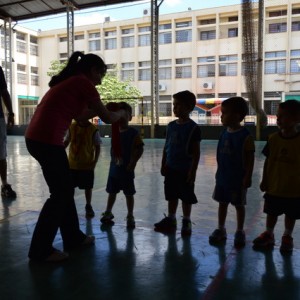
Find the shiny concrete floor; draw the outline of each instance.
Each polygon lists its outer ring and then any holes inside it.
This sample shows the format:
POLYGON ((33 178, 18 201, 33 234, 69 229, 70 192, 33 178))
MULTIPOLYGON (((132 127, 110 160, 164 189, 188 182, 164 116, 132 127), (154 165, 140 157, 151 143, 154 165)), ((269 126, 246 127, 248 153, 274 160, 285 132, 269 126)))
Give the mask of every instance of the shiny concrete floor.
MULTIPOLYGON (((217 220, 217 205, 211 198, 216 167, 215 159, 216 141, 203 141, 201 145, 201 157, 196 184, 196 193, 200 202, 193 207, 192 217, 193 225, 192 237, 183 239, 179 231, 175 234, 167 236, 153 231, 153 224, 161 219, 166 211, 163 189, 163 180, 159 172, 163 140, 145 140, 145 152, 136 169, 136 200, 135 213, 137 228, 132 231, 127 231, 125 225, 126 208, 124 195, 119 195, 114 210, 116 224, 110 229, 101 228, 99 218, 106 205, 105 187, 109 161, 109 140, 104 138, 100 161, 97 166, 93 199, 93 205, 97 216, 89 221, 84 216, 84 191, 76 190, 76 202, 82 230, 97 237, 95 246, 73 253, 68 261, 59 265, 30 263, 26 257, 33 229, 41 207, 49 193, 38 165, 28 154, 22 137, 8 136, 9 180, 18 194, 18 198, 14 201, 2 199, 0 211, 0 300, 18 299, 98 299, 147 300, 241 299, 300 299, 300 233, 299 222, 296 226, 294 235, 295 249, 291 256, 282 256, 278 249, 283 228, 283 222, 281 217, 276 228, 276 245, 273 251, 263 253, 252 250, 252 239, 264 229, 265 217, 262 211, 262 195, 258 188, 262 170, 263 158, 260 152, 265 142, 257 142, 256 160, 253 181, 253 187, 249 189, 246 222, 247 243, 245 249, 237 250, 233 247, 233 237, 235 226, 235 211, 230 207, 227 222, 228 240, 224 247, 218 248, 208 245, 208 236, 215 228, 217 220)), ((58 235, 54 247, 62 248, 61 239, 58 235)), ((180 225, 181 206, 177 216, 180 225)))

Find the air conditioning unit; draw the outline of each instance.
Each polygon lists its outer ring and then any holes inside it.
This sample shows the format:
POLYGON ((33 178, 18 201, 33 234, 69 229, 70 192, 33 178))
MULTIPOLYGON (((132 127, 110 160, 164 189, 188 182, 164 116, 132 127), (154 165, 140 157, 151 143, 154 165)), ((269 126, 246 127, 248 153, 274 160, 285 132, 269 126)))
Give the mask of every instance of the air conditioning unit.
POLYGON ((110 16, 108 16, 104 18, 104 22, 110 22, 110 16))
POLYGON ((212 89, 213 87, 213 83, 211 82, 204 82, 202 86, 203 86, 204 89, 212 89))
POLYGON ((150 14, 150 10, 148 9, 144 9, 143 12, 144 17, 145 16, 149 16, 150 14))
POLYGON ((160 82, 159 87, 159 91, 166 91, 166 85, 165 84, 161 84, 160 82))

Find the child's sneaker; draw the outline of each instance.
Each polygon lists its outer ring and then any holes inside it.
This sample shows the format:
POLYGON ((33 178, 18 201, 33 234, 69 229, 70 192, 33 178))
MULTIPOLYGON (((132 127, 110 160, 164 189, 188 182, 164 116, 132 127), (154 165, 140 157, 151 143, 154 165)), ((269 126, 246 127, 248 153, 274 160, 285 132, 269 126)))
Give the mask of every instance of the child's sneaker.
POLYGON ((166 233, 170 233, 176 231, 177 225, 177 223, 176 218, 173 219, 169 217, 166 217, 159 222, 154 224, 154 230, 159 232, 166 233))
POLYGON ((127 216, 126 220, 127 224, 127 228, 130 229, 134 229, 135 227, 135 221, 134 216, 127 216))
POLYGON ((293 238, 289 235, 283 235, 282 237, 280 249, 280 252, 284 254, 285 253, 287 254, 292 252, 293 250, 294 245, 293 242, 293 238))
POLYGON ((236 231, 236 232, 234 236, 234 245, 236 248, 240 248, 244 247, 246 243, 245 232, 243 230, 240 230, 236 231))
POLYGON ((271 248, 273 247, 275 243, 274 234, 267 231, 265 231, 256 238, 253 241, 253 247, 256 248, 263 248, 263 249, 267 248, 271 248))
POLYGON ((106 224, 108 224, 113 225, 114 223, 112 219, 114 218, 114 216, 111 212, 105 211, 106 212, 102 213, 102 218, 100 219, 101 223, 106 224))
POLYGON ((191 220, 185 219, 183 219, 182 222, 181 235, 184 236, 190 236, 192 232, 192 225, 191 220))
POLYGON ((17 196, 15 191, 13 190, 12 189, 10 184, 6 184, 1 186, 1 196, 7 198, 16 198, 16 196, 17 196))
POLYGON ((91 205, 90 204, 86 204, 85 209, 86 213, 85 217, 86 215, 86 218, 91 218, 95 216, 95 213, 91 205))
POLYGON ((212 244, 221 244, 225 242, 227 238, 227 236, 226 229, 215 229, 211 235, 209 237, 209 243, 212 244))

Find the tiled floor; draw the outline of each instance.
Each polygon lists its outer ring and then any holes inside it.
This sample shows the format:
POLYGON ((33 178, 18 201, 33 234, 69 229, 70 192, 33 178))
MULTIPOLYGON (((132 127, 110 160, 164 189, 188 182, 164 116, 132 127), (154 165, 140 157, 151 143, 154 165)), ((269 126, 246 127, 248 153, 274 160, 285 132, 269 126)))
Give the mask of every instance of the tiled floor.
MULTIPOLYGON (((145 152, 137 167, 136 174, 136 200, 135 213, 137 228, 132 231, 127 231, 125 225, 126 208, 124 195, 119 195, 114 210, 116 224, 110 229, 101 228, 99 217, 105 207, 107 195, 105 189, 109 160, 109 140, 104 138, 100 161, 97 166, 93 199, 93 206, 96 211, 96 217, 88 221, 84 216, 84 196, 83 191, 76 190, 76 202, 82 230, 97 237, 95 246, 73 253, 68 261, 59 265, 29 263, 27 253, 33 229, 41 207, 49 193, 38 165, 28 154, 22 137, 8 136, 9 158, 9 179, 18 194, 18 198, 14 201, 2 199, 0 210, 0 300, 21 299, 73 299, 171 300, 218 299, 277 299, 300 300, 300 233, 299 222, 296 226, 294 235, 295 249, 291 256, 283 256, 279 253, 278 246, 283 229, 283 223, 281 217, 276 228, 276 245, 273 251, 264 253, 252 250, 252 239, 264 229, 265 217, 262 211, 262 195, 258 188, 262 170, 263 158, 260 152, 265 142, 257 142, 256 161, 252 187, 248 192, 248 199, 246 225, 247 243, 245 249, 237 250, 233 247, 233 236, 235 228, 235 213, 232 206, 229 210, 227 222, 228 240, 224 247, 218 248, 208 245, 208 236, 216 227, 217 205, 211 198, 214 182, 216 141, 203 141, 201 147, 202 153, 197 177, 196 188, 199 203, 194 206, 192 214, 193 234, 189 239, 182 239, 179 230, 176 234, 167 236, 153 231, 153 224, 161 219, 166 211, 163 189, 163 179, 159 173, 163 140, 145 140, 145 152)), ((61 240, 59 235, 54 243, 56 247, 61 248, 61 240)), ((177 217, 180 225, 181 207, 177 217)))

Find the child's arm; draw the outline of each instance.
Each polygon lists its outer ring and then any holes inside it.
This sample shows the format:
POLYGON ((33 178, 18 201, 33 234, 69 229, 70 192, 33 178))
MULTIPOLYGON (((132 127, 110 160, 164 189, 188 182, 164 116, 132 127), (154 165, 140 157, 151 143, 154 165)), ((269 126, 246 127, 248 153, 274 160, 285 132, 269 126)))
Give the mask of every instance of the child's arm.
POLYGON ((101 148, 100 144, 96 145, 95 146, 94 160, 93 164, 94 164, 93 168, 95 168, 99 158, 101 148))
POLYGON ((137 144, 134 148, 132 152, 131 158, 129 163, 127 167, 127 170, 130 171, 134 171, 135 168, 138 161, 142 155, 144 150, 143 145, 144 144, 137 144))
POLYGON ((262 192, 265 192, 267 189, 267 179, 266 181, 267 174, 266 176, 267 172, 266 171, 268 163, 268 158, 266 158, 264 163, 263 170, 262 180, 260 184, 260 188, 262 192))
POLYGON ((196 141, 191 145, 192 160, 192 164, 188 174, 187 182, 191 184, 194 184, 196 178, 196 174, 200 157, 200 143, 196 141))
POLYGON ((70 130, 68 130, 66 135, 64 139, 64 147, 67 148, 70 142, 71 136, 70 138, 71 134, 70 136, 70 130))
POLYGON ((164 176, 166 175, 166 153, 165 148, 164 146, 163 152, 161 164, 161 175, 164 176))
POLYGON ((255 147, 253 138, 250 135, 246 141, 245 140, 244 153, 244 161, 245 175, 243 179, 243 188, 245 189, 250 187, 252 183, 252 176, 254 165, 254 159, 255 147))

